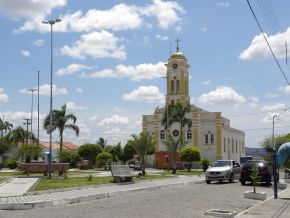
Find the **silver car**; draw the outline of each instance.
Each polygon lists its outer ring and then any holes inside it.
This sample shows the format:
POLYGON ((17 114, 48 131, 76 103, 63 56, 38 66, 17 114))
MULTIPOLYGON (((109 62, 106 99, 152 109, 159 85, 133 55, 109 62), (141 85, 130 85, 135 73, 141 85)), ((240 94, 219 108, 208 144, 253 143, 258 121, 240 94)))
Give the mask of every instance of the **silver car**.
POLYGON ((206 183, 210 185, 211 181, 219 181, 221 184, 223 180, 227 180, 231 183, 232 182, 236 179, 239 179, 240 177, 240 166, 236 161, 230 160, 218 160, 206 170, 205 175, 206 183))

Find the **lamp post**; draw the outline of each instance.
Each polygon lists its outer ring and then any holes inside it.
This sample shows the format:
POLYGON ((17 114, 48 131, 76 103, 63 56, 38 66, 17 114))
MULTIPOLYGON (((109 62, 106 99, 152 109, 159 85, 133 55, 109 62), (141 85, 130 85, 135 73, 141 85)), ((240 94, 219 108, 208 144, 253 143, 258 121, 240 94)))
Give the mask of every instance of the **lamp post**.
POLYGON ((278 197, 277 190, 277 178, 276 163, 277 158, 276 157, 275 139, 274 134, 274 128, 275 118, 279 116, 277 114, 273 116, 273 125, 272 140, 273 151, 274 151, 272 158, 273 160, 273 169, 274 185, 274 198, 276 199, 278 197))
POLYGON ((38 94, 38 121, 37 136, 37 145, 39 148, 39 75, 40 71, 38 69, 38 90, 37 88, 38 94))
POLYGON ((50 45, 51 49, 51 61, 50 84, 50 121, 49 128, 48 132, 50 136, 49 137, 49 165, 48 167, 49 177, 47 178, 51 179, 52 161, 52 120, 52 94, 53 76, 53 50, 52 52, 53 46, 53 25, 58 22, 61 22, 61 19, 58 18, 54 20, 44 21, 41 23, 45 24, 49 24, 51 28, 51 41, 50 45))
POLYGON ((30 131, 30 143, 32 143, 32 132, 33 118, 33 95, 34 91, 38 90, 36 89, 31 89, 27 91, 31 91, 32 96, 31 109, 31 125, 30 128, 31 126, 30 131))

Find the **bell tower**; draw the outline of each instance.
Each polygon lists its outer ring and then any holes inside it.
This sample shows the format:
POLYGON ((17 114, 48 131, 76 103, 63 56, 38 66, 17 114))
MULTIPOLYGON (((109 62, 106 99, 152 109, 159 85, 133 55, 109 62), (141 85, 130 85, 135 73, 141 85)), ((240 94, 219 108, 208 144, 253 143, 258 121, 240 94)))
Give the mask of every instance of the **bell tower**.
POLYGON ((180 41, 177 37, 176 44, 176 50, 171 56, 168 60, 168 63, 164 65, 167 67, 167 76, 166 74, 167 81, 167 85, 166 104, 170 104, 179 102, 184 105, 190 104, 190 100, 188 88, 189 79, 189 75, 188 70, 190 67, 184 55, 179 49, 179 43, 180 41))

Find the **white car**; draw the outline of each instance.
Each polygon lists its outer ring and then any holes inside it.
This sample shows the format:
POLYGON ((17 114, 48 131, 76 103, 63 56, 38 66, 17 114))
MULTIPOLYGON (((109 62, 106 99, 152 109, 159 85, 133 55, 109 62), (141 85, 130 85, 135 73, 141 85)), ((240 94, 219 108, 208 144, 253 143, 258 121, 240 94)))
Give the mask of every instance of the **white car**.
POLYGON ((240 177, 240 166, 236 161, 230 160, 218 160, 206 170, 205 175, 205 179, 207 184, 210 184, 212 180, 213 181, 219 181, 221 184, 223 180, 227 180, 231 183, 232 182, 236 179, 239 179, 240 177))

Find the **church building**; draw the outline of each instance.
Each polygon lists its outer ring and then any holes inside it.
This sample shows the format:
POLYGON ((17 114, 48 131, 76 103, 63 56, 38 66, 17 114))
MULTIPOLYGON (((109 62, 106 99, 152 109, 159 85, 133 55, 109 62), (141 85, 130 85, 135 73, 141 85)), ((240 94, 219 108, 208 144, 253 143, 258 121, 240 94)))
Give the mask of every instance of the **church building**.
MULTIPOLYGON (((191 127, 185 126, 183 133, 186 141, 186 146, 198 146, 201 153, 202 159, 208 159, 211 163, 216 160, 229 159, 240 162, 240 157, 245 155, 245 134, 243 131, 235 129, 230 126, 230 120, 222 116, 221 112, 210 112, 202 109, 190 103, 189 88, 189 71, 190 66, 184 54, 179 50, 178 41, 177 39, 177 47, 175 52, 171 56, 165 65, 167 68, 166 82, 167 86, 166 105, 179 102, 183 105, 190 105, 190 111, 186 116, 186 117, 192 121, 191 127)), ((166 110, 166 106, 161 108, 157 107, 155 110, 153 115, 143 115, 142 124, 142 131, 146 131, 152 133, 157 149, 154 158, 158 160, 157 168, 166 168, 171 166, 169 158, 170 156, 164 143, 166 130, 161 121, 166 110)), ((169 126, 168 130, 173 137, 179 137, 180 124, 176 122, 169 126)))

